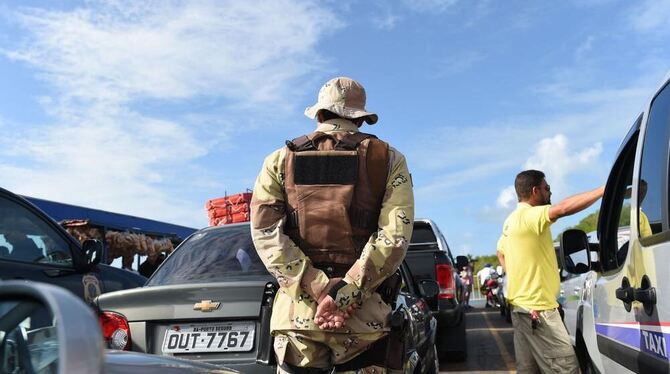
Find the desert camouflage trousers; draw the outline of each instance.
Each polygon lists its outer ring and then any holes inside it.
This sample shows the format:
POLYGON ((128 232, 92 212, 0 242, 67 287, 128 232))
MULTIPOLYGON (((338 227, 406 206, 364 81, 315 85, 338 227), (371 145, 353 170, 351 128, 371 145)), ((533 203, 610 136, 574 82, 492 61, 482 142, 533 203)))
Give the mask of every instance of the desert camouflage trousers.
MULTIPOLYGON (((347 322, 346 326, 336 330, 320 330, 313 321, 317 303, 306 296, 300 301, 295 301, 280 291, 277 295, 273 307, 271 327, 275 339, 274 346, 275 353, 279 364, 286 363, 296 367, 319 368, 329 368, 349 361, 368 349, 370 345, 388 334, 391 309, 389 305, 385 304, 377 293, 373 293, 353 315, 347 322)), ((364 369, 356 371, 356 373, 391 373, 386 368, 371 366, 364 369)), ((278 374, 287 372, 278 367, 278 374)))
MULTIPOLYGON (((294 366, 314 368, 330 368, 335 363, 343 363, 349 361, 362 352, 371 344, 386 334, 384 333, 360 334, 353 334, 309 331, 287 331, 276 334, 274 347, 279 365, 286 363, 294 366)), ((354 371, 336 371, 336 373, 349 373, 382 374, 391 373, 386 368, 379 366, 370 366, 354 371)), ((278 365, 277 373, 290 374, 278 365)))

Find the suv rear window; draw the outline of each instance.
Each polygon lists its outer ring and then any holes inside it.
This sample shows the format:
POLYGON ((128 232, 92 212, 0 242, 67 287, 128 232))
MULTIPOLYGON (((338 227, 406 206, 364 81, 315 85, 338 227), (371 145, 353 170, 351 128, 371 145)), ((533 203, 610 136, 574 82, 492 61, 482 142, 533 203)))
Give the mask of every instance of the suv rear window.
POLYGON ((412 237, 410 242, 411 244, 426 243, 433 243, 438 242, 434 232, 429 224, 421 222, 415 222, 412 237))
POLYGON ((258 256, 252 241, 249 225, 210 229, 195 233, 167 258, 163 265, 159 268, 146 285, 150 286, 173 284, 217 282, 233 280, 243 280, 269 274, 258 256))
POLYGON ((418 221, 414 223, 413 233, 408 250, 412 251, 417 250, 438 250, 439 248, 435 234, 432 228, 428 223, 418 221))

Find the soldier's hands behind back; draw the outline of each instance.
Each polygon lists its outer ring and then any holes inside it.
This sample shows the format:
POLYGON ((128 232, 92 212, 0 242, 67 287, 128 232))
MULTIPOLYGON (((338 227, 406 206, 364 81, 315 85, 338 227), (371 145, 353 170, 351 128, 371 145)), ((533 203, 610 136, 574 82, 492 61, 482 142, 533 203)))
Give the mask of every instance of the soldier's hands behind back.
POLYGON ((318 303, 314 321, 322 329, 336 329, 344 326, 346 321, 349 317, 348 313, 339 309, 331 296, 327 295, 318 303))
POLYGON ((355 304, 343 311, 339 309, 334 299, 330 296, 328 294, 333 286, 340 282, 343 278, 332 278, 326 287, 322 292, 318 300, 318 304, 314 322, 322 329, 335 329, 346 325, 346 321, 353 313, 356 307, 355 304))

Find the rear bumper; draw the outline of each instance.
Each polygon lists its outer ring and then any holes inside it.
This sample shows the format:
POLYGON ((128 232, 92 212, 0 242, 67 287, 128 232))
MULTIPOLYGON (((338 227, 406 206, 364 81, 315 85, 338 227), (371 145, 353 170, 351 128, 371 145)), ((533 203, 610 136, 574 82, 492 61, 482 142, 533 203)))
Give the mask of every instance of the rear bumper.
POLYGON ((436 340, 437 348, 440 353, 447 352, 466 352, 466 346, 465 313, 461 305, 456 304, 451 309, 443 309, 432 313, 437 321, 437 338, 436 340))
POLYGON ((253 363, 241 363, 237 364, 231 363, 217 363, 226 368, 238 371, 241 373, 260 374, 274 374, 277 370, 275 366, 265 365, 253 363))

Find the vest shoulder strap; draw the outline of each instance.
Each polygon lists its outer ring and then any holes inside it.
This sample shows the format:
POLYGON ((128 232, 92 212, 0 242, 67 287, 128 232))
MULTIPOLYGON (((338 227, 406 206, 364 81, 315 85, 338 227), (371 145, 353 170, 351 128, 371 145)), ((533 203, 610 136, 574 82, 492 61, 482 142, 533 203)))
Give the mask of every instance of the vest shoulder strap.
POLYGON ((316 146, 314 143, 314 141, 327 134, 320 132, 315 132, 308 135, 303 135, 292 140, 287 140, 285 143, 288 148, 294 152, 298 152, 312 150, 317 150, 316 146))
POLYGON ((371 139, 368 145, 367 156, 367 168, 371 191, 373 195, 378 197, 380 201, 382 200, 385 192, 390 167, 389 162, 389 144, 376 138, 371 139))
POLYGON ((346 134, 337 144, 335 148, 337 149, 354 150, 358 148, 358 147, 364 140, 372 138, 376 139, 377 137, 375 135, 359 132, 350 134, 346 134))

